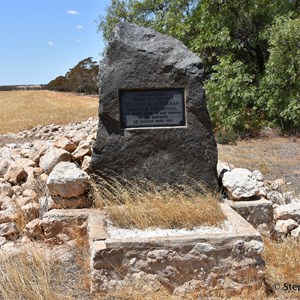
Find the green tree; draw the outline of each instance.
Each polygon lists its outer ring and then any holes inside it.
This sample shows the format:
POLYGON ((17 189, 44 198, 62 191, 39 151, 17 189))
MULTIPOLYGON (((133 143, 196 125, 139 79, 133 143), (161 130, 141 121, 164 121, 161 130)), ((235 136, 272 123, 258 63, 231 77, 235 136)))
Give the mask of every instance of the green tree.
POLYGON ((270 56, 266 66, 266 72, 264 77, 261 82, 260 88, 261 92, 260 105, 265 108, 268 119, 275 125, 287 130, 300 128, 300 18, 294 19, 290 16, 278 18, 267 33, 269 36, 269 48, 270 56))
POLYGON ((68 83, 69 90, 75 92, 79 93, 92 94, 98 93, 98 84, 97 86, 98 81, 99 65, 89 57, 83 60, 82 60, 74 67, 67 72, 65 76, 68 83))
MULTIPOLYGON (((257 130, 256 126, 260 126, 274 118, 278 121, 280 115, 282 128, 289 128, 296 125, 295 119, 298 108, 297 103, 296 86, 279 85, 283 90, 279 93, 279 89, 273 89, 272 97, 265 92, 272 90, 270 86, 273 79, 281 74, 274 75, 279 69, 270 68, 275 59, 273 53, 276 47, 272 41, 276 37, 270 33, 280 29, 273 24, 276 19, 293 12, 294 17, 299 17, 300 9, 300 0, 155 0, 113 0, 108 8, 106 16, 102 18, 99 27, 102 31, 106 40, 110 38, 114 25, 120 21, 126 21, 154 29, 173 36, 179 39, 194 52, 200 56, 204 63, 206 72, 205 77, 205 83, 208 93, 208 107, 214 123, 219 130, 222 126, 232 130, 257 130), (290 95, 288 101, 278 100, 284 95, 290 95), (259 120, 254 122, 253 111, 259 120), (291 95, 287 89, 291 89, 295 95, 291 95)), ((289 68, 289 61, 280 60, 282 69, 289 68)), ((295 40, 299 39, 295 31, 290 32, 295 40)))
POLYGON ((46 86, 45 84, 45 89, 53 90, 63 92, 68 91, 67 82, 66 78, 63 76, 59 76, 54 79, 55 80, 50 81, 46 86))
POLYGON ((99 28, 103 33, 105 39, 109 40, 113 29, 116 24, 121 21, 126 21, 135 23, 142 26, 149 27, 161 32, 178 38, 196 53, 204 60, 208 73, 210 73, 212 66, 218 63, 218 56, 232 54, 235 59, 244 61, 252 65, 261 72, 264 70, 264 66, 268 56, 267 41, 261 34, 264 29, 273 22, 275 16, 285 14, 292 10, 299 11, 299 4, 297 0, 209 0, 146 0, 142 1, 136 0, 112 0, 105 16, 101 18, 99 28))
POLYGON ((220 59, 220 63, 213 67, 214 72, 211 79, 207 82, 206 87, 208 108, 211 114, 216 130, 224 130, 227 132, 251 132, 252 128, 257 128, 260 119, 258 116, 259 112, 257 107, 255 107, 253 101, 256 97, 256 87, 253 83, 253 75, 248 72, 246 64, 240 61, 235 60, 230 56, 225 56, 220 59))
POLYGON ((192 26, 194 11, 199 0, 146 0, 142 1, 136 0, 112 0, 111 5, 107 8, 107 12, 105 16, 100 18, 99 28, 103 33, 105 40, 109 40, 113 29, 116 24, 121 21, 133 22, 139 25, 152 28, 156 30, 173 36, 187 43, 193 37, 193 30, 192 26))
POLYGON ((98 80, 99 66, 97 62, 93 61, 91 57, 89 57, 83 60, 82 60, 74 67, 69 70, 64 76, 60 76, 49 82, 45 87, 47 89, 59 91, 66 91, 79 93, 90 94, 98 94, 98 80))

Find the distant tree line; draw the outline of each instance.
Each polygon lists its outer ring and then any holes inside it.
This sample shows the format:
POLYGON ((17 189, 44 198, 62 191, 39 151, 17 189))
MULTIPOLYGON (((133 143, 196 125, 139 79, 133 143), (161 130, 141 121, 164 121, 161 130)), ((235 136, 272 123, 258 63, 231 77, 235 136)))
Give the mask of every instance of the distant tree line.
POLYGON ((0 91, 8 91, 25 90, 39 90, 43 89, 43 85, 4 85, 0 86, 0 91))
POLYGON ((50 90, 64 92, 71 92, 87 94, 98 94, 98 82, 99 64, 91 59, 93 57, 89 57, 80 61, 76 66, 72 68, 63 76, 59 76, 53 80, 48 83, 44 88, 50 90))
POLYGON ((260 128, 267 125, 281 128, 284 132, 299 132, 300 124, 300 0, 154 0, 112 0, 105 16, 100 19, 99 29, 103 32, 104 38, 108 41, 111 36, 113 28, 118 21, 126 21, 152 28, 175 37, 180 40, 203 60, 206 69, 205 80, 205 87, 207 94, 207 103, 216 131, 245 133, 250 135, 255 133, 260 128))

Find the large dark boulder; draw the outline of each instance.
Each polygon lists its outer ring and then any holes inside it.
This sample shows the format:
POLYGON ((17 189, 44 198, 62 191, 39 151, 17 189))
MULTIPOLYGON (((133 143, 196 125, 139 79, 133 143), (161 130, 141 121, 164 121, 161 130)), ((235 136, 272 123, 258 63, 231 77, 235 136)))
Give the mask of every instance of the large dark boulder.
POLYGON ((204 69, 201 60, 177 39, 159 33, 153 30, 128 23, 121 23, 116 26, 113 37, 108 46, 106 55, 100 67, 100 91, 99 126, 96 144, 92 156, 91 166, 95 173, 107 174, 111 176, 120 175, 129 179, 136 178, 148 178, 160 184, 167 182, 172 184, 196 181, 200 181, 212 189, 217 188, 217 149, 205 101, 205 94, 202 86, 204 69), (123 129, 120 120, 119 90, 127 89, 164 89, 166 88, 180 88, 185 90, 185 126, 149 129, 123 129))

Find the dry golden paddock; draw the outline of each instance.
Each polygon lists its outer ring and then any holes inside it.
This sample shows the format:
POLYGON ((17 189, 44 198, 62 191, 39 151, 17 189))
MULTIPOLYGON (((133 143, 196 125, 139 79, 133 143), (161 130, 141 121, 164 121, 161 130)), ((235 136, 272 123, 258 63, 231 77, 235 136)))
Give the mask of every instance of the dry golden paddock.
POLYGON ((70 93, 61 93, 43 90, 39 90, 37 91, 0 91, 0 111, 1 115, 0 122, 0 134, 4 134, 10 132, 15 132, 32 128, 38 125, 54 124, 65 124, 71 122, 75 122, 83 120, 89 117, 97 117, 98 98, 80 96, 70 93))
MULTIPOLYGON (((61 124, 78 121, 97 116, 98 106, 98 98, 85 97, 67 93, 60 93, 48 91, 11 91, 9 92, 0 92, 0 134, 4 134, 28 129, 38 125, 61 124)), ((300 140, 287 137, 275 137, 277 138, 238 141, 236 145, 218 145, 219 159, 232 163, 237 167, 245 167, 252 170, 259 169, 269 179, 283 178, 291 182, 290 189, 300 193, 300 140)), ((54 267, 43 261, 43 257, 38 255, 32 259, 35 263, 28 264, 28 259, 21 256, 17 263, 5 260, 0 265, 0 299, 79 299, 73 295, 75 287, 68 287, 69 273, 59 277, 59 283, 57 273, 52 271, 54 267)), ((241 297, 233 299, 300 299, 300 292, 296 291, 292 292, 277 291, 273 294, 267 292, 276 282, 282 285, 286 283, 300 285, 300 242, 295 240, 287 240, 279 243, 265 238, 265 249, 263 254, 266 264, 266 290, 254 291, 248 291, 241 297)), ((103 296, 99 295, 93 296, 89 295, 88 285, 81 285, 78 289, 80 299, 158 299, 162 300, 173 299, 210 299, 211 296, 208 291, 200 291, 201 297, 198 292, 181 298, 170 295, 166 290, 160 290, 155 294, 140 293, 133 297, 133 292, 137 287, 124 289, 123 293, 103 296)), ((215 296, 227 299, 226 291, 218 291, 215 296)), ((87 276, 85 271, 80 271, 82 276, 87 276)), ((82 262, 82 270, 86 268, 82 262)))

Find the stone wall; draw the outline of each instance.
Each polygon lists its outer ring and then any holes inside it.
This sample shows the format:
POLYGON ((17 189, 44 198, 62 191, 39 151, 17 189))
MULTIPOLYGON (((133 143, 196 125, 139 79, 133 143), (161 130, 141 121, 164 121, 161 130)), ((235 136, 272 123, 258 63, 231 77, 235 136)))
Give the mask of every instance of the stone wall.
POLYGON ((109 239, 94 241, 91 247, 92 291, 106 291, 121 288, 136 281, 146 281, 151 288, 157 288, 157 281, 175 294, 187 292, 197 288, 224 288, 229 290, 233 293, 239 293, 243 289, 250 286, 262 286, 264 263, 261 257, 263 246, 259 233, 248 223, 227 205, 222 205, 223 210, 233 227, 233 231, 221 234, 206 234, 194 236, 187 236, 164 238, 116 240, 109 239))

